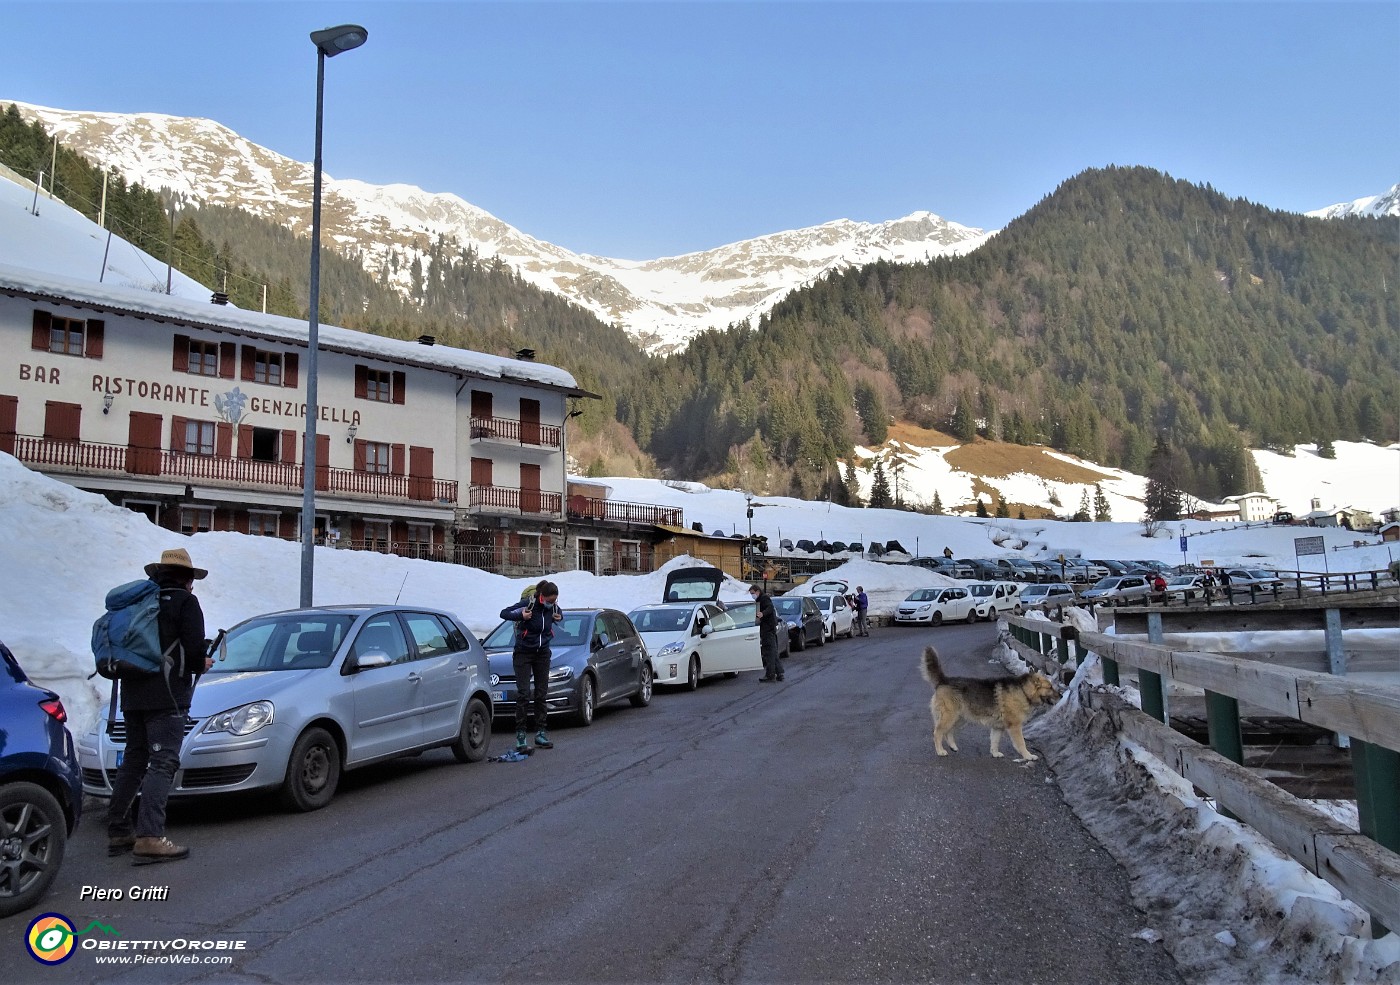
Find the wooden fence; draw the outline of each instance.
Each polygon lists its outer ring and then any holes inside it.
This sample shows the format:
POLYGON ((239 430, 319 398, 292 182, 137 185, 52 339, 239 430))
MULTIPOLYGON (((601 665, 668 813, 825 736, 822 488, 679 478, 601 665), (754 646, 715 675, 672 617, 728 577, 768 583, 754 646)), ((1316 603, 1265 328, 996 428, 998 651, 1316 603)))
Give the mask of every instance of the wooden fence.
MULTIPOLYGON (((1331 674, 1278 666, 1240 656, 1200 652, 1091 632, 1043 620, 1010 616, 1013 646, 1026 661, 1047 670, 1082 661, 1092 652, 1102 661, 1104 683, 1117 686, 1121 664, 1137 669, 1142 708, 1136 709, 1111 692, 1093 692, 1090 701, 1113 719, 1119 730, 1217 801, 1228 814, 1250 825, 1276 846, 1372 914, 1374 937, 1400 926, 1400 786, 1400 686, 1355 681, 1331 674), (1244 767, 1239 718, 1239 701, 1349 737, 1356 785, 1360 834, 1244 767), (1209 748, 1167 727, 1165 680, 1205 689, 1209 748)), ((1150 614, 1149 625, 1156 620, 1155 639, 1161 639, 1160 615, 1150 614)), ((1340 629, 1339 620, 1325 615, 1327 627, 1340 629)))

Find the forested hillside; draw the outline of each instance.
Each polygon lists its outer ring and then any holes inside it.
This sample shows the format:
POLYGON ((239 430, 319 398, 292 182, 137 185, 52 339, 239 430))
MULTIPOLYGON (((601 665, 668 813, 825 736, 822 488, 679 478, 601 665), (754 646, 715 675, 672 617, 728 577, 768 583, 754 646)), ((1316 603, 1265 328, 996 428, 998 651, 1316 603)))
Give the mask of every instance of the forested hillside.
POLYGON ((1282 448, 1313 440, 1395 440, 1400 400, 1400 320, 1394 288, 1400 261, 1400 219, 1324 221, 1268 209, 1141 168, 1110 168, 1077 175, 973 254, 912 265, 877 264, 835 275, 780 302, 756 332, 711 332, 628 387, 618 409, 644 448, 685 475, 736 474, 770 460, 789 468, 793 491, 840 493, 831 463, 857 440, 879 443, 892 416, 962 437, 1044 444, 1143 475, 1159 438, 1182 457, 1182 488, 1207 500, 1249 490, 1248 446, 1282 448))

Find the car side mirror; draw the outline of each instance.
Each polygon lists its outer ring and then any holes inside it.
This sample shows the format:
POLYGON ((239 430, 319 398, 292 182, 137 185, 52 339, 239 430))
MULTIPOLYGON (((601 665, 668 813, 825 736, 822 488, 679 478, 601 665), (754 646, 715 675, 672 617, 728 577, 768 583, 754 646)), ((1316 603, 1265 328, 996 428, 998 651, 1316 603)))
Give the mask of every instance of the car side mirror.
POLYGON ((707 622, 700 627, 700 634, 702 638, 707 637, 712 634, 713 630, 712 626, 707 622))
POLYGON ((371 669, 376 669, 389 666, 392 662, 388 654, 381 650, 368 650, 355 656, 351 662, 351 670, 356 673, 371 669))

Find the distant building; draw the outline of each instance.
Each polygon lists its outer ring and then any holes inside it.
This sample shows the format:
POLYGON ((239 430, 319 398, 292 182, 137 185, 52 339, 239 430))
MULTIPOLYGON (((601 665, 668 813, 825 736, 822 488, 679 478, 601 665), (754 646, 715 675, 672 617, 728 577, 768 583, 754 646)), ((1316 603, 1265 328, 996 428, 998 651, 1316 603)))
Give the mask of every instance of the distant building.
POLYGON ((1400 542, 1400 522, 1392 522, 1384 525, 1380 528, 1379 533, 1383 542, 1400 542))
POLYGON ((1223 503, 1237 506, 1239 518, 1245 522, 1257 522, 1271 520, 1277 509, 1277 500, 1261 492, 1251 492, 1235 496, 1225 497, 1223 503))

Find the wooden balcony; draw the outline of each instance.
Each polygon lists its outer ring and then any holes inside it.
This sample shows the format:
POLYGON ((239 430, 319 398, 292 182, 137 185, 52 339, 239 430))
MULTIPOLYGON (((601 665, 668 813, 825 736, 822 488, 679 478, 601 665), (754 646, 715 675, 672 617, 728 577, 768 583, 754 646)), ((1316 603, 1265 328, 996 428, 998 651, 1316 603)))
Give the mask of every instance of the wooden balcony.
MULTIPOLYGON (((284 490, 301 490, 304 468, 298 464, 192 454, 161 449, 145 449, 91 442, 58 441, 18 435, 14 438, 14 457, 41 470, 74 475, 131 475, 216 486, 284 490)), ((318 466, 315 486, 317 491, 384 500, 457 503, 458 483, 454 480, 384 474, 318 466)))
POLYGON ((489 485, 474 485, 469 488, 468 508, 474 512, 534 516, 559 517, 562 512, 562 494, 556 492, 489 485))
POLYGON ((563 427, 532 421, 524 421, 495 417, 471 417, 469 424, 469 434, 472 442, 488 442, 544 450, 562 450, 563 427))
POLYGON ((593 498, 577 495, 568 498, 568 519, 573 520, 591 520, 631 525, 666 525, 679 527, 684 525, 683 508, 672 507, 593 498))

